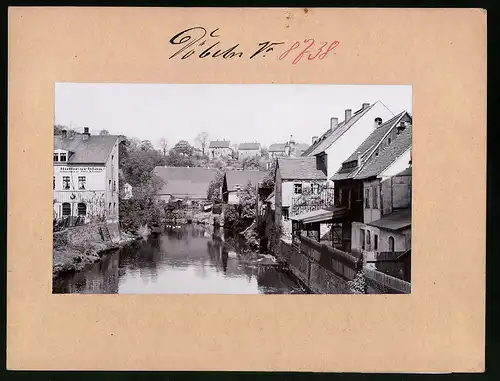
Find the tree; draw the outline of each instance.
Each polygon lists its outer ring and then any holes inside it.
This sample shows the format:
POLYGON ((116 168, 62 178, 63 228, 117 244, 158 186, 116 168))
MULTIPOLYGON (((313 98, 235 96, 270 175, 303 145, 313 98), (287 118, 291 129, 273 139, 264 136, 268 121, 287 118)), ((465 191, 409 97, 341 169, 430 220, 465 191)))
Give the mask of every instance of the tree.
POLYGON ((207 145, 208 141, 209 134, 206 132, 200 132, 195 139, 195 143, 200 147, 202 151, 202 155, 205 156, 205 149, 207 145))
POLYGON ((246 157, 241 161, 242 169, 245 170, 256 170, 261 169, 259 161, 259 158, 255 157, 246 157))
POLYGON ((215 178, 209 183, 209 186, 207 192, 207 200, 208 200, 214 203, 218 203, 222 201, 221 189, 223 184, 224 175, 224 171, 220 169, 219 169, 216 174, 215 178))
POLYGON ((104 129, 100 131, 99 135, 109 135, 109 131, 105 129, 104 129))
POLYGON ((275 176, 277 160, 273 160, 271 163, 271 167, 268 171, 267 175, 264 178, 262 182, 262 186, 266 188, 274 188, 275 184, 275 176))
POLYGON ((159 142, 160 148, 163 154, 163 157, 166 157, 166 155, 168 148, 168 143, 167 139, 163 138, 161 138, 159 142))

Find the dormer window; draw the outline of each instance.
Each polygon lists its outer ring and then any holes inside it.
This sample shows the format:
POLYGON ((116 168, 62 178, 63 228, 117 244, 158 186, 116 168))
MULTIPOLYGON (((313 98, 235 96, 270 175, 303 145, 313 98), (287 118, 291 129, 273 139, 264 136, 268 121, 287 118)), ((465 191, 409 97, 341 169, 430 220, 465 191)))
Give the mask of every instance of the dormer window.
POLYGON ((53 158, 54 156, 54 162, 58 162, 59 160, 59 155, 56 153, 55 152, 53 158))
POLYGON ((66 153, 60 153, 60 160, 61 162, 65 162, 67 161, 67 157, 66 153))
POLYGON ((391 139, 389 136, 388 141, 389 146, 391 143, 391 139))

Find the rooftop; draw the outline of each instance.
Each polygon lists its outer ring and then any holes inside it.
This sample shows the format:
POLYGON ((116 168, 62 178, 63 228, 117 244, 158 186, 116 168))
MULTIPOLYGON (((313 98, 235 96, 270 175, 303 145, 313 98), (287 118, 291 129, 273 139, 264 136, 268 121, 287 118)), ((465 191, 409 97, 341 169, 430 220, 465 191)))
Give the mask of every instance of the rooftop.
POLYGON ((238 148, 238 150, 260 150, 260 143, 241 143, 238 148))
POLYGON ((284 152, 286 149, 286 143, 274 143, 276 144, 271 144, 268 149, 269 152, 284 152))
POLYGON ((250 182, 254 187, 267 176, 267 171, 251 170, 236 170, 234 171, 226 171, 225 175, 227 184, 228 190, 236 190, 238 184, 242 188, 250 182))
POLYGON ((327 177, 325 173, 317 168, 316 157, 312 156, 306 157, 290 157, 278 158, 278 166, 282 180, 327 180, 327 177))
POLYGON ((217 140, 215 141, 211 141, 209 145, 209 148, 229 148, 230 146, 230 141, 220 140, 221 141, 217 140))
POLYGON ((396 210, 393 212, 380 218, 379 220, 373 221, 367 224, 368 225, 384 229, 395 231, 401 230, 407 228, 411 226, 411 208, 396 210))
POLYGON ((158 176, 165 182, 160 192, 161 195, 171 195, 175 197, 182 198, 186 197, 202 199, 206 198, 208 187, 211 181, 216 177, 217 169, 197 167, 159 167, 154 168, 154 174, 158 176))
POLYGON ((304 156, 312 156, 320 153, 324 151, 329 147, 364 115, 376 104, 381 102, 377 101, 377 102, 365 108, 363 108, 355 112, 347 122, 347 124, 345 120, 339 123, 337 127, 333 131, 329 128, 323 135, 302 154, 304 156))
POLYGON ((118 136, 112 135, 90 135, 86 136, 82 134, 73 134, 75 135, 65 137, 58 135, 54 136, 54 150, 60 149, 71 152, 67 160, 68 163, 77 164, 105 164, 110 154, 113 147, 119 138, 118 136))

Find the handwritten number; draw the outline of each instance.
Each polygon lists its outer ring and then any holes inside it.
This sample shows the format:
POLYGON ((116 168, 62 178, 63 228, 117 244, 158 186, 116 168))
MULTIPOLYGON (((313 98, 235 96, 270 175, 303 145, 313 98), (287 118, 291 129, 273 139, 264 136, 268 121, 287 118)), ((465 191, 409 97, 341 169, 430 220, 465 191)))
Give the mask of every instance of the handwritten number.
POLYGON ((316 59, 319 55, 320 53, 321 55, 322 49, 329 43, 327 42, 322 42, 322 44, 319 49, 317 53, 316 53, 312 58, 310 53, 308 56, 308 60, 312 60, 316 59))
POLYGON ((332 42, 325 52, 318 55, 318 59, 322 60, 323 59, 327 56, 328 53, 339 45, 339 41, 335 40, 336 41, 332 42))
POLYGON ((279 56, 279 60, 283 60, 290 52, 296 49, 300 46, 300 42, 298 41, 296 41, 289 49, 284 52, 279 56))

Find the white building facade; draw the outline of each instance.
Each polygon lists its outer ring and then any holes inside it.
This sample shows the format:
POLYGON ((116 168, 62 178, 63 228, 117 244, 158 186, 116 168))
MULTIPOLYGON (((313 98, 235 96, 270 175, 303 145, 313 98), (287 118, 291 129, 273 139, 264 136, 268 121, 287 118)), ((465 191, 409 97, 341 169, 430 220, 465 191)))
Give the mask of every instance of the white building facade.
POLYGON ((72 217, 86 223, 93 221, 119 222, 119 189, 118 180, 119 140, 118 136, 91 136, 86 127, 84 133, 70 136, 64 130, 62 135, 54 136, 53 181, 53 209, 54 219, 58 220, 62 218, 72 217))

